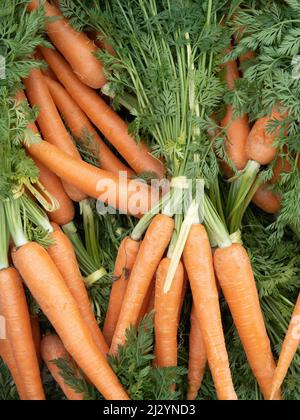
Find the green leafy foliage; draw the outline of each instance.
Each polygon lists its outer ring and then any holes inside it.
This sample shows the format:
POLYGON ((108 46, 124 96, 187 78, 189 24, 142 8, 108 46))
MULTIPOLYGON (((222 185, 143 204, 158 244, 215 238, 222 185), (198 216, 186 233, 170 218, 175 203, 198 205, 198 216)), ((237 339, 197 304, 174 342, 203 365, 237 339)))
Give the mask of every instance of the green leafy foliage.
POLYGON ((0 400, 17 400, 19 399, 17 391, 12 378, 9 371, 8 367, 5 364, 1 358, 0 359, 0 400))

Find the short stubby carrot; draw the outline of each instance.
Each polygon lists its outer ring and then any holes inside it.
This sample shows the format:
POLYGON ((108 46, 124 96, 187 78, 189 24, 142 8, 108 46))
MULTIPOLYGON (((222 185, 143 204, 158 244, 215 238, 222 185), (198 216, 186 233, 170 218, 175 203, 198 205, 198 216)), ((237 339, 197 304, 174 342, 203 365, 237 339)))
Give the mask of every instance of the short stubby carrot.
POLYGON ((55 361, 68 358, 69 356, 62 342, 58 336, 54 334, 50 334, 45 336, 42 340, 41 345, 41 352, 43 361, 45 362, 52 376, 58 384, 68 400, 84 400, 84 394, 75 392, 70 386, 65 383, 65 381, 61 375, 58 367, 56 366, 55 361))
POLYGON ((270 182, 267 182, 260 187, 255 194, 252 199, 253 203, 258 207, 267 213, 271 214, 275 214, 279 212, 281 207, 281 199, 280 195, 272 191, 272 186, 270 182))
POLYGON ((114 282, 112 287, 107 311, 103 329, 103 334, 108 345, 110 346, 115 330, 121 309, 127 286, 130 275, 132 269, 138 253, 140 245, 140 241, 136 241, 126 236, 121 242, 115 264, 114 271, 114 282))
POLYGON ((127 123, 94 91, 86 86, 75 76, 70 67, 60 54, 55 51, 45 48, 40 48, 45 59, 55 73, 59 80, 71 96, 93 123, 124 158, 137 175, 144 173, 148 173, 153 174, 153 177, 163 178, 165 174, 164 166, 160 160, 152 156, 150 150, 144 142, 137 143, 133 136, 129 134, 127 123))
POLYGON ((184 261, 192 291, 193 299, 199 324, 202 332, 209 365, 213 378, 216 390, 219 400, 236 400, 237 398, 234 388, 231 375, 222 324, 219 298, 213 264, 213 259, 209 239, 205 229, 202 225, 198 224, 192 226, 184 250, 184 261))
MULTIPOLYGON (((47 1, 44 2, 45 14, 47 17, 56 18, 47 24, 47 34, 53 43, 71 65, 74 72, 83 82, 92 88, 97 89, 102 87, 106 82, 102 64, 94 55, 97 50, 97 48, 93 41, 88 38, 86 34, 74 30, 69 23, 68 20, 63 17, 59 9, 47 1)), ((28 8, 30 11, 36 9, 41 2, 38 0, 33 0, 29 3, 28 8)))
POLYGON ((54 242, 54 244, 48 247, 48 252, 54 262, 62 275, 68 287, 78 306, 82 316, 85 322, 88 327, 95 342, 100 351, 104 354, 108 353, 109 348, 105 340, 92 310, 91 304, 78 264, 73 246, 69 239, 57 225, 53 224, 54 232, 50 235, 54 242))
POLYGON ((180 262, 175 273, 170 290, 166 294, 164 291, 165 282, 171 260, 168 258, 164 258, 160 263, 156 272, 155 291, 154 323, 156 358, 156 365, 159 367, 172 367, 177 366, 178 350, 177 336, 178 334, 178 313, 181 302, 182 291, 184 279, 184 271, 183 264, 180 262))
POLYGON ((189 355, 188 378, 188 385, 187 400, 195 400, 201 387, 202 381, 204 376, 207 363, 207 356, 203 336, 198 319, 196 314, 195 305, 193 305, 190 317, 190 323, 189 348, 189 355))
POLYGON ((166 215, 158 214, 152 221, 140 246, 140 248, 131 272, 123 302, 118 321, 112 341, 110 353, 114 355, 117 353, 119 345, 124 345, 126 338, 126 331, 131 325, 136 326, 144 300, 149 288, 153 277, 170 241, 174 227, 174 220, 166 215))
POLYGON ((128 396, 110 367, 106 358, 99 350, 94 341, 89 329, 83 319, 77 304, 58 269, 46 250, 36 243, 30 242, 25 245, 13 251, 12 255, 14 263, 32 294, 58 334, 67 350, 84 373, 100 392, 106 400, 128 400, 128 396))
MULTIPOLYGON (((229 306, 232 316, 251 368, 263 394, 266 400, 270 398, 272 381, 275 371, 275 363, 273 357, 269 338, 267 333, 252 269, 249 257, 244 247, 239 244, 233 244, 225 248, 218 248, 214 254, 214 264, 217 276, 227 303, 229 306)), ((280 392, 276 397, 280 400, 280 392)))
POLYGON ((28 400, 44 400, 45 396, 42 384, 38 360, 33 339, 29 312, 21 277, 15 268, 9 268, 0 272, 0 301, 1 315, 5 318, 8 338, 11 345, 16 363, 26 394, 28 400))
POLYGON ((300 345, 300 295, 299 295, 291 320, 286 336, 283 342, 282 348, 277 367, 273 378, 272 385, 272 393, 271 398, 273 399, 276 394, 280 388, 284 380, 289 368, 296 353, 300 345))

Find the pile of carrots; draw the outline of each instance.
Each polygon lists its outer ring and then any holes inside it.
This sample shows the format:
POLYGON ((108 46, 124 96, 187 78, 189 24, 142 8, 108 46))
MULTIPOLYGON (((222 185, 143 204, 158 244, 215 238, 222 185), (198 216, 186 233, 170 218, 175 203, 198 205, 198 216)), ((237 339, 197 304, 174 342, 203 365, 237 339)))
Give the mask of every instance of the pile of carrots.
MULTIPOLYGON (((9 252, 10 264, 0 271, 0 314, 5 320, 5 334, 0 334, 0 355, 9 369, 21 400, 45 400, 41 372, 41 358, 67 398, 71 400, 83 400, 85 396, 74 391, 64 380, 53 360, 70 356, 87 379, 108 400, 126 400, 130 397, 111 368, 106 355, 117 356, 119 347, 126 344, 126 331, 132 326, 137 327, 145 314, 154 312, 155 354, 154 365, 161 368, 178 366, 178 329, 182 309, 189 285, 192 293, 192 308, 190 313, 188 383, 187 400, 196 400, 208 364, 219 400, 237 400, 233 373, 230 367, 223 330, 220 297, 221 291, 228 305, 250 366, 265 400, 281 399, 281 386, 300 343, 300 297, 297 302, 278 362, 274 360, 251 264, 246 250, 239 241, 235 241, 216 215, 217 224, 210 226, 218 234, 217 247, 212 249, 205 216, 203 225, 197 216, 189 229, 182 254, 168 289, 165 283, 172 262, 166 252, 176 228, 173 215, 164 209, 152 214, 153 192, 150 185, 138 178, 145 173, 156 179, 163 179, 167 172, 163 160, 153 156, 150 149, 143 140, 139 142, 129 133, 128 125, 97 91, 107 83, 103 64, 94 56, 98 48, 87 34, 76 32, 54 4, 46 1, 44 5, 46 16, 54 18, 47 24, 46 33, 54 48, 38 47, 34 59, 45 61, 48 66, 33 70, 23 81, 24 91, 19 91, 15 97, 16 106, 38 107, 37 121, 27 127, 41 137, 37 143, 24 145, 28 154, 39 168, 39 181, 57 204, 55 211, 48 211, 50 244, 46 249, 34 241, 20 241, 10 232, 11 240, 9 252), (76 205, 89 197, 93 198, 141 220, 149 219, 141 231, 135 230, 121 241, 114 267, 114 279, 102 332, 93 311, 72 243, 64 232, 64 228, 74 220, 76 205), (38 320, 30 315, 24 284, 54 328, 52 332, 40 337, 38 320), (76 144, 77 140, 99 163, 99 167, 84 161, 76 144), (128 207, 134 198, 135 207, 128 207)), ((233 107, 229 104, 220 125, 226 132, 226 151, 237 170, 242 172, 250 162, 257 162, 257 168, 273 163, 279 153, 275 144, 278 132, 269 133, 267 126, 270 121, 283 119, 286 112, 279 103, 271 114, 250 125, 247 114, 235 120, 233 107)), ((291 170, 288 161, 277 159, 273 179, 252 191, 251 200, 267 213, 280 212, 280 198, 271 188, 284 172, 291 170)), ((229 61, 224 67, 228 89, 234 89, 234 84, 240 76, 237 62, 229 61)), ((219 165, 229 178, 234 174, 222 161, 219 165)), ((39 6, 39 0, 28 3, 28 14, 39 6)), ((8 221, 10 212, 3 203, 3 215, 8 221)), ((212 204, 208 201, 207 213, 213 214, 212 204)))

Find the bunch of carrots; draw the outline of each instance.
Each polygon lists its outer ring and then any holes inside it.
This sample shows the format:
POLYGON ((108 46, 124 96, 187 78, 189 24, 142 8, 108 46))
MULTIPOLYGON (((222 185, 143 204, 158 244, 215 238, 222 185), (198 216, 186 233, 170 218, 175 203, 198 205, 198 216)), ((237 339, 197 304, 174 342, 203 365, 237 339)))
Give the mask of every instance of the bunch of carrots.
MULTIPOLYGON (((76 392, 64 380, 54 361, 66 357, 73 359, 77 368, 105 399, 126 400, 130 398, 108 361, 108 355, 117 357, 119 348, 126 345, 126 333, 130 327, 137 327, 146 314, 154 313, 155 357, 153 364, 159 368, 177 367, 179 358, 178 330, 183 306, 191 288, 192 301, 190 314, 187 400, 197 399, 208 364, 219 400, 238 400, 226 346, 220 299, 222 293, 228 306, 250 367, 265 400, 282 400, 281 388, 287 372, 300 343, 300 298, 297 303, 277 364, 272 352, 250 259, 241 239, 244 214, 252 201, 266 213, 280 213, 280 196, 271 189, 284 173, 292 170, 287 158, 281 158, 277 140, 279 129, 270 133, 268 126, 274 120, 281 122, 289 111, 278 103, 270 114, 250 124, 247 114, 236 118, 233 105, 228 105, 218 125, 225 134, 225 148, 228 160, 220 162, 220 171, 225 174, 230 186, 225 211, 223 215, 205 187, 203 202, 195 198, 189 203, 188 210, 178 225, 177 208, 182 201, 186 185, 186 176, 174 177, 164 195, 144 179, 163 180, 170 171, 164 159, 153 155, 146 141, 135 139, 124 120, 98 91, 108 84, 108 77, 104 66, 96 56, 98 44, 113 56, 115 51, 105 42, 94 42, 90 34, 75 31, 59 9, 59 2, 32 0, 26 4, 28 14, 42 6, 47 17, 46 35, 53 48, 38 46, 31 59, 37 64, 22 81, 24 90, 13 91, 11 98, 18 112, 25 114, 37 109, 37 119, 24 128, 34 134, 34 141, 21 140, 24 148, 38 169, 39 178, 31 192, 25 187, 18 195, 12 190, 0 204, 1 263, 0 270, 0 314, 5 321, 4 331, 0 331, 0 355, 10 371, 21 400, 44 400, 45 396, 41 375, 41 358, 68 400, 83 400, 86 396, 76 392), (93 311, 76 250, 68 233, 76 217, 75 207, 84 203, 87 198, 93 198, 116 210, 137 218, 136 225, 120 244, 114 264, 114 280, 102 329, 93 311), (25 292, 27 288, 53 329, 41 338, 38 319, 31 316, 25 292), (48 241, 45 248, 30 235, 25 227, 26 210, 35 225, 46 230, 48 241), (274 165, 272 179, 265 184, 259 174, 263 166, 274 165), (86 162, 80 153, 81 148, 87 149, 97 165, 86 162), (203 218, 200 217, 200 205, 204 208, 203 218), (42 60, 47 66, 40 66, 42 60)), ((233 90, 240 76, 238 61, 226 61, 222 70, 228 90, 233 90)), ((246 57, 239 57, 240 62, 251 59, 254 53, 250 52, 246 57)), ((9 146, 2 156, 9 161, 9 146)), ((239 42, 238 34, 231 42, 239 42)))

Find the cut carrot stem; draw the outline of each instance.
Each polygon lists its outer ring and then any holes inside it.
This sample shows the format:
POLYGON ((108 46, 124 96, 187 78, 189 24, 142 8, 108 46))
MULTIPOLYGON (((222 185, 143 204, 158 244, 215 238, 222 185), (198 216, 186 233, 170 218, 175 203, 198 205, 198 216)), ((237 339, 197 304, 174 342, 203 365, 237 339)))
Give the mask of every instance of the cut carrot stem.
POLYGON ((123 240, 119 248, 114 270, 114 276, 115 280, 111 292, 107 311, 103 329, 103 334, 108 345, 110 346, 115 330, 121 309, 127 286, 130 275, 132 269, 138 253, 140 245, 140 241, 133 240, 129 237, 123 238, 123 240))
POLYGON ((40 48, 45 59, 67 91, 94 124, 123 157, 134 171, 139 175, 143 173, 150 173, 159 178, 163 178, 165 173, 162 162, 152 156, 147 146, 142 142, 138 144, 128 131, 128 126, 105 102, 97 93, 80 82, 62 56, 55 51, 45 48, 40 48))
POLYGON ((80 393, 75 392, 70 386, 65 383, 65 381, 61 375, 58 367, 56 366, 55 361, 61 359, 65 359, 69 356, 61 340, 57 335, 51 334, 52 335, 47 335, 42 339, 41 346, 41 352, 43 360, 46 364, 52 376, 58 384, 68 400, 84 400, 84 395, 80 393))
MULTIPOLYGON (((46 1, 47 2, 43 2, 46 16, 52 18, 52 21, 47 24, 47 34, 55 46, 63 55, 70 64, 76 75, 87 85, 95 89, 101 88, 106 82, 102 64, 94 55, 97 50, 97 48, 93 41, 88 38, 83 32, 77 32, 72 28, 67 19, 65 19, 58 8, 46 1)), ((33 0, 28 4, 28 9, 31 11, 36 9, 42 3, 38 0, 33 0)))

